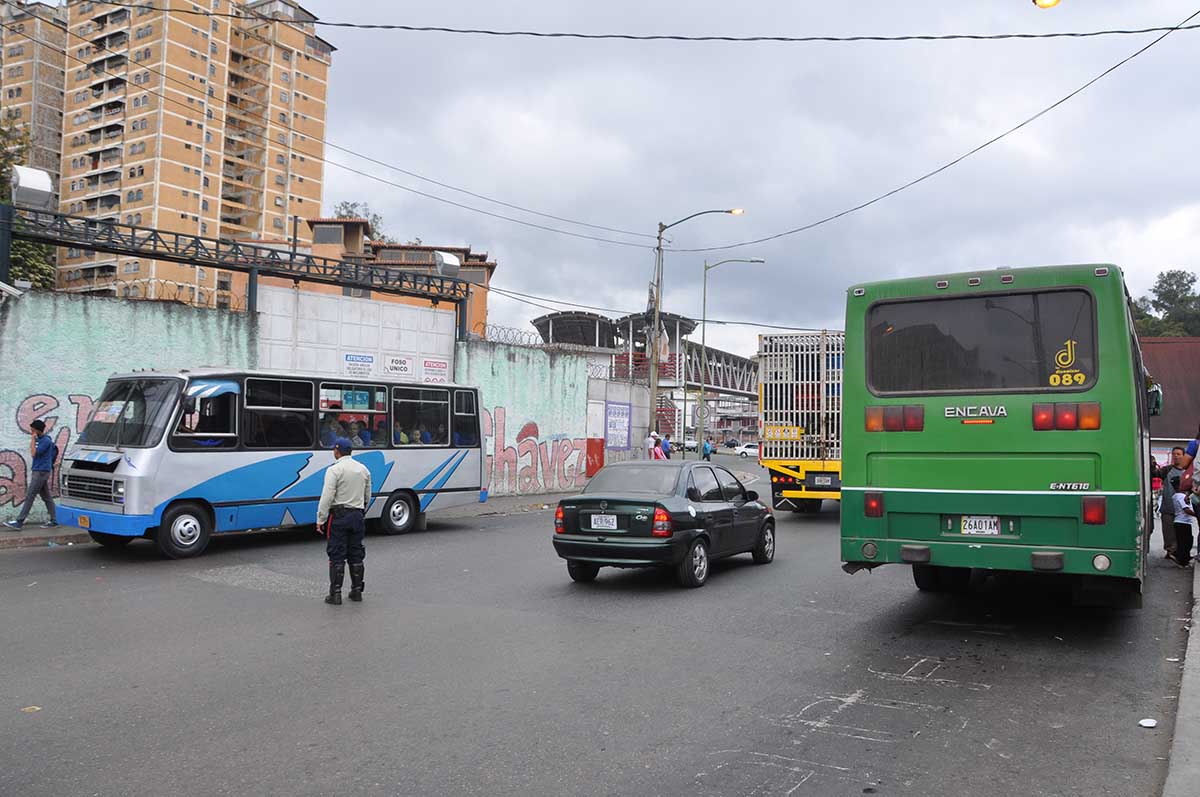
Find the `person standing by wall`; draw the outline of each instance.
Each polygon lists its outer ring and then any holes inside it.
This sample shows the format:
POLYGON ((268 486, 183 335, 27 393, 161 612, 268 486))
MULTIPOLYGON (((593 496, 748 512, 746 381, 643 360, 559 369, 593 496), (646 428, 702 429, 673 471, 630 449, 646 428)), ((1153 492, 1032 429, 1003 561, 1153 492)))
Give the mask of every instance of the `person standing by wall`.
POLYGON ((48 521, 41 526, 45 528, 54 528, 58 526, 56 519, 56 509, 51 492, 51 478, 57 454, 57 447, 49 435, 45 434, 45 423, 39 419, 33 421, 30 425, 32 439, 30 449, 32 459, 30 480, 27 487, 24 501, 16 519, 8 521, 3 525, 12 530, 21 530, 36 498, 40 496, 49 515, 48 521))
POLYGON ((351 457, 353 445, 347 438, 338 438, 334 445, 334 463, 326 471, 317 514, 318 528, 328 533, 327 552, 329 563, 330 593, 325 598, 326 604, 341 605, 345 566, 348 559, 352 583, 349 599, 361 602, 364 589, 365 529, 364 514, 371 497, 371 478, 368 469, 351 457))
POLYGON ((1173 517, 1175 545, 1174 560, 1179 567, 1185 568, 1189 567, 1193 533, 1192 528, 1192 519, 1196 515, 1190 504, 1189 496, 1192 491, 1192 485, 1191 480, 1176 476, 1171 479, 1172 495, 1173 517))
POLYGON ((1175 532, 1174 528, 1175 516, 1173 497, 1175 489, 1172 485, 1182 478, 1186 466, 1184 462, 1187 455, 1185 449, 1177 446, 1171 450, 1171 462, 1159 467, 1152 475, 1160 477, 1162 481, 1162 486, 1159 511, 1162 530, 1165 558, 1171 558, 1175 552, 1175 532))
POLYGON ((671 459, 671 440, 670 442, 671 435, 668 433, 663 436, 660 446, 665 459, 671 459))
POLYGON ((707 437, 703 442, 703 447, 702 451, 704 460, 711 462, 711 457, 714 447, 714 445, 711 437, 707 437))

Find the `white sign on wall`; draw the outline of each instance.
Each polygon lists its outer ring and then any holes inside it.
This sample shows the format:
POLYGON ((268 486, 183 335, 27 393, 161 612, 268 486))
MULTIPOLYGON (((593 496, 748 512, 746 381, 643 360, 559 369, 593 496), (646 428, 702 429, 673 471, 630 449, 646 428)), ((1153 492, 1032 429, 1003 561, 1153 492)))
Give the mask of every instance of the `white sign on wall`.
POLYGON ((415 365, 412 357, 391 355, 384 356, 384 374, 402 379, 412 379, 415 375, 415 365))
POLYGON ((428 383, 449 383, 450 365, 448 360, 434 358, 422 357, 422 381, 428 383))
POLYGON ((345 353, 343 360, 343 374, 350 376, 361 377, 370 377, 374 372, 375 356, 370 354, 354 353, 345 353))

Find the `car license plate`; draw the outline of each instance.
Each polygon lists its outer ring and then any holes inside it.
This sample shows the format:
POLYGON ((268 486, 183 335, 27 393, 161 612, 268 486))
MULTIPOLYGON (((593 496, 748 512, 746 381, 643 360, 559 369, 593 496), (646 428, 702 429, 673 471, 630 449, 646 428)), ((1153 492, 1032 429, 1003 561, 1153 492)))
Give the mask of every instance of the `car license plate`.
POLYGON ((617 517, 613 514, 593 514, 591 517, 591 529, 613 530, 617 529, 617 517))
POLYGON ((79 515, 78 518, 78 523, 81 528, 88 529, 90 528, 90 517, 86 515, 79 515))
POLYGON ((962 534, 985 535, 1000 535, 999 522, 998 516, 962 516, 960 522, 960 529, 962 534))
POLYGON ((814 476, 813 482, 815 486, 832 486, 832 476, 814 476))

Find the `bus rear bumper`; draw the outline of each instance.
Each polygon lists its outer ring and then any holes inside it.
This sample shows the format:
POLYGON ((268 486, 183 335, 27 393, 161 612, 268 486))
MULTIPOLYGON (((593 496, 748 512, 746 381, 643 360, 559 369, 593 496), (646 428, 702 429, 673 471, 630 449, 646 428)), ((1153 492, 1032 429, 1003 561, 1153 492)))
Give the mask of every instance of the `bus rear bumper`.
POLYGON ((152 515, 130 515, 85 509, 78 509, 59 504, 56 509, 56 518, 60 525, 79 528, 85 531, 95 532, 117 536, 143 537, 149 529, 158 524, 152 515))
POLYGON ((1124 578, 1138 578, 1139 559, 1136 550, 1086 548, 917 540, 858 538, 843 538, 841 552, 843 561, 855 569, 868 568, 887 563, 925 563, 938 566, 1031 572, 1059 573, 1124 578), (875 556, 869 556, 873 548, 875 556))

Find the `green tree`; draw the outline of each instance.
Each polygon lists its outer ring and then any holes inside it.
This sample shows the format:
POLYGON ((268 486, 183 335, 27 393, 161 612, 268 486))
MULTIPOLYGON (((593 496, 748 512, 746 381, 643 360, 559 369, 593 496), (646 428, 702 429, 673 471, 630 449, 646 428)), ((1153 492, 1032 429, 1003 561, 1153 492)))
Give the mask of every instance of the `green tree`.
MULTIPOLYGON (((53 289, 57 282, 52 249, 46 245, 20 240, 13 240, 11 250, 10 281, 27 280, 36 288, 53 289)), ((30 144, 27 131, 6 117, 0 119, 0 201, 9 202, 11 198, 11 184, 12 166, 27 164, 30 144)))
POLYGON ((392 243, 396 241, 383 231, 384 223, 381 215, 371 210, 369 203, 343 201, 336 204, 333 209, 333 215, 337 218, 361 218, 366 220, 370 223, 372 232, 372 240, 387 243, 392 243))
POLYGON ((1136 331, 1139 337, 1184 337, 1187 333, 1181 322, 1165 320, 1154 315, 1150 297, 1142 297, 1134 302, 1134 318, 1136 331))

